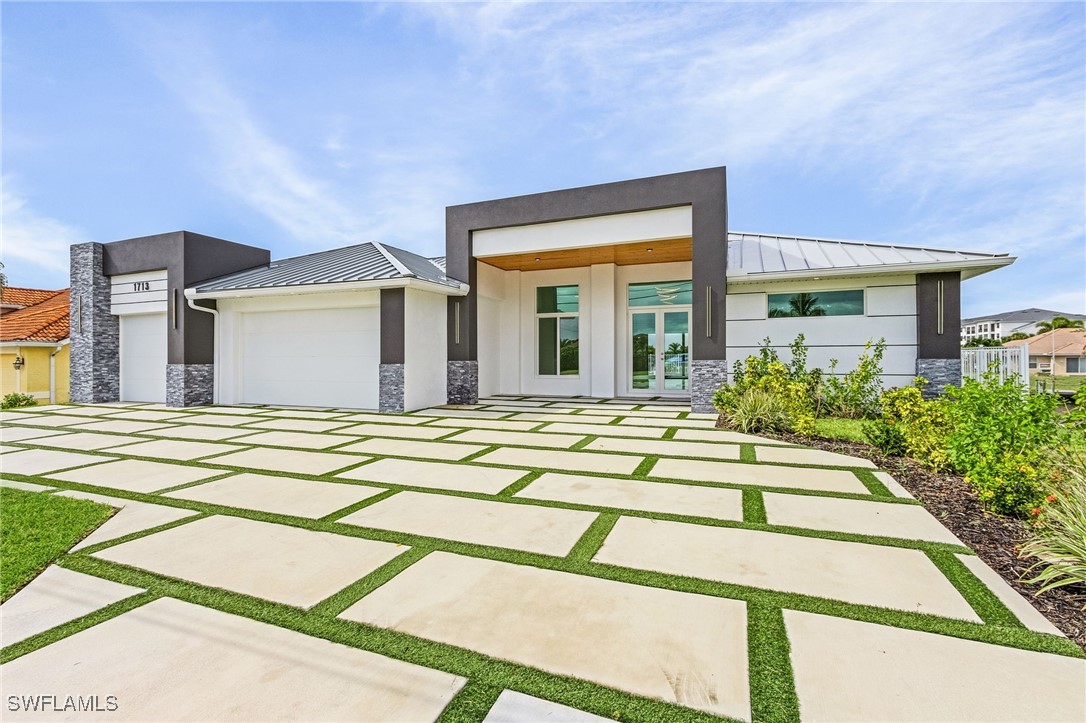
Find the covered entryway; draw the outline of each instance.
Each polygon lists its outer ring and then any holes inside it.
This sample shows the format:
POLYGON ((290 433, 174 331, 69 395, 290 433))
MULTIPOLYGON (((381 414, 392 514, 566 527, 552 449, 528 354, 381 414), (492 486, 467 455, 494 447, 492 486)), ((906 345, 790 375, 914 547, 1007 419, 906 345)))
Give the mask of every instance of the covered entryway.
POLYGON ((153 402, 164 403, 166 398, 167 336, 167 316, 164 312, 143 314, 127 314, 120 316, 120 400, 131 402, 153 402))
POLYGON ((380 347, 380 307, 352 307, 249 312, 240 315, 240 401, 244 403, 376 409, 378 405, 380 347))

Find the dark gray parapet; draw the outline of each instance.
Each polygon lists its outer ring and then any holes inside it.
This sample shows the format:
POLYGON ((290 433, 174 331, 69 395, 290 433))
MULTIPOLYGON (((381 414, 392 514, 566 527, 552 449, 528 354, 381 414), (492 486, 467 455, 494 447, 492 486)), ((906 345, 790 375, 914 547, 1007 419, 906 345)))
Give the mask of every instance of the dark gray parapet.
POLYGON ((710 413, 717 411, 712 402, 713 393, 727 380, 728 365, 726 360, 701 359, 691 361, 691 412, 710 413))
POLYGON ((956 359, 916 359, 916 375, 929 381, 922 389, 924 398, 931 398, 942 396, 948 386, 961 386, 962 380, 962 366, 960 358, 956 359))
POLYGON ((405 412, 404 393, 404 363, 382 363, 379 367, 379 411, 383 413, 401 413, 405 412))
POLYGON ((86 243, 70 246, 70 400, 75 403, 99 403, 119 401, 119 318, 110 314, 111 296, 110 279, 103 274, 103 245, 98 243, 86 243))
POLYGON ((209 405, 214 403, 214 364, 168 364, 166 378, 166 404, 170 407, 183 407, 209 405))
POLYGON ((478 361, 459 361, 449 360, 447 364, 447 396, 449 404, 477 404, 479 395, 478 361))

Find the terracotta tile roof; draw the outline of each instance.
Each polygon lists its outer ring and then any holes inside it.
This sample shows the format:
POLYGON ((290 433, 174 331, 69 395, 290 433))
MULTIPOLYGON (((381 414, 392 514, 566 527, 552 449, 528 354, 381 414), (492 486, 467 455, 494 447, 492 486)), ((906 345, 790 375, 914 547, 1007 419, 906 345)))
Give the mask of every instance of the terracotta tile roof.
POLYGON ((57 290, 47 290, 5 286, 0 291, 0 304, 28 307, 41 303, 55 296, 62 292, 57 290))
POLYGON ((51 295, 40 303, 8 313, 0 317, 0 340, 5 342, 20 341, 57 342, 69 337, 69 291, 65 289, 59 291, 45 292, 51 295))
POLYGON ((1004 346, 1018 346, 1029 343, 1031 355, 1050 355, 1054 353, 1057 356, 1086 356, 1086 329, 1080 328, 1060 328, 1048 332, 1044 332, 1024 340, 1006 342, 1004 346))

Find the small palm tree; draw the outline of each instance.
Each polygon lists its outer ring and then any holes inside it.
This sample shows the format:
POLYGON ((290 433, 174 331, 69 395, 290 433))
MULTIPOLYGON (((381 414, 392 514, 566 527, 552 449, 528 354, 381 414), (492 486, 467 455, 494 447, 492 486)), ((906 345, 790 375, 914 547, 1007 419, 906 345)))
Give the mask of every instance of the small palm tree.
POLYGON ((1064 328, 1084 328, 1084 320, 1071 320, 1063 316, 1056 316, 1050 321, 1037 322, 1037 328, 1039 332, 1047 332, 1055 329, 1064 328))

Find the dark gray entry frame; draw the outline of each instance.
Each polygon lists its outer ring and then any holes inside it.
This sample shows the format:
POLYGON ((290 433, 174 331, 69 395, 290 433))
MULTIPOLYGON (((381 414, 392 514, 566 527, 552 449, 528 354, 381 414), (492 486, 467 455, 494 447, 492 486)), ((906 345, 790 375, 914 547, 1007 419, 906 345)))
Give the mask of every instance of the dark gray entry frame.
POLYGON ((472 251, 472 233, 481 230, 562 221, 685 206, 692 208, 693 303, 692 316, 692 408, 699 411, 711 409, 707 397, 726 377, 725 309, 728 219, 726 167, 716 167, 693 171, 446 207, 446 274, 469 284, 470 290, 466 297, 450 297, 447 309, 449 403, 476 403, 478 396, 477 262, 472 251))

